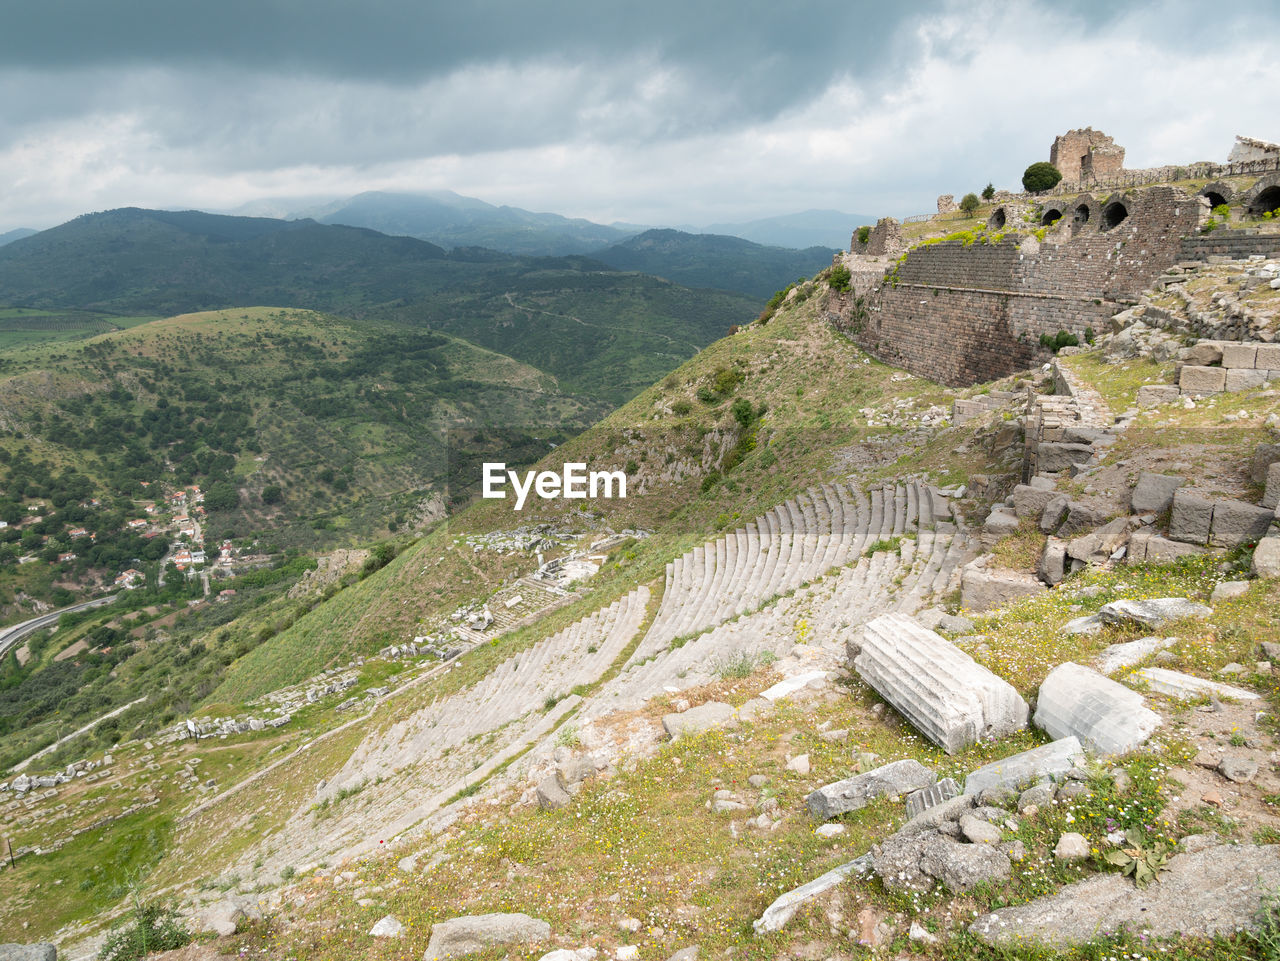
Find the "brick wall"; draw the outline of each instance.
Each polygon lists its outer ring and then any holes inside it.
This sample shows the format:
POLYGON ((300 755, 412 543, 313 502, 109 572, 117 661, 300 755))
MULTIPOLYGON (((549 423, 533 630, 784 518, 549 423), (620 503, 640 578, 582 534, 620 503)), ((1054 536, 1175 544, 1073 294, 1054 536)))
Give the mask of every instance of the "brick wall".
POLYGON ((1067 220, 1049 236, 1057 243, 1009 236, 997 245, 946 242, 915 249, 897 269, 896 283, 887 281, 869 294, 867 316, 856 321, 845 311, 837 324, 873 355, 918 374, 955 387, 997 378, 1034 365, 1040 357, 1039 336, 1063 330, 1082 335, 1086 327, 1101 329, 1109 317, 1151 285, 1166 268, 1183 258, 1182 240, 1196 229, 1205 210, 1202 201, 1173 188, 1158 187, 1117 197, 1130 212, 1125 220, 1109 230, 1100 230, 1100 215, 1073 233, 1067 220))

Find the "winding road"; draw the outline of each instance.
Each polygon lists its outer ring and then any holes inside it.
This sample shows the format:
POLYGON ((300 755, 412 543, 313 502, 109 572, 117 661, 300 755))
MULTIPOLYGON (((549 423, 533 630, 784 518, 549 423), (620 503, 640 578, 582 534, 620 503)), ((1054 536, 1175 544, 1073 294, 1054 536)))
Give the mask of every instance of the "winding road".
POLYGON ((103 606, 114 601, 118 595, 110 595, 105 597, 68 606, 4 628, 0 628, 0 657, 4 656, 8 649, 36 631, 56 624, 60 616, 65 613, 80 611, 103 606))

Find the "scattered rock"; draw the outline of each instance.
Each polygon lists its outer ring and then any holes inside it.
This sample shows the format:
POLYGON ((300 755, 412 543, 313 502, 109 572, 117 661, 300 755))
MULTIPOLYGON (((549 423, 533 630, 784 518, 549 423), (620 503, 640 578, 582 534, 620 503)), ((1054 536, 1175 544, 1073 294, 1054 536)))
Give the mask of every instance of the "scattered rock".
POLYGON ((1150 636, 1128 642, 1111 645, 1102 651, 1096 662, 1098 672, 1109 677, 1124 668, 1133 666, 1155 653, 1173 646, 1179 639, 1150 636))
POLYGON ((1259 766, 1256 760, 1247 756, 1235 754, 1226 754, 1217 766, 1218 771, 1229 780, 1236 783, 1249 783, 1257 776, 1259 766))
POLYGON ((371 929, 369 933, 374 937, 387 938, 385 937, 397 938, 402 936, 404 931, 404 925, 391 915, 386 915, 377 922, 371 929))
POLYGON ((1142 600, 1122 600, 1109 603, 1100 608, 1098 614, 1107 623, 1117 624, 1129 621, 1135 621, 1149 628, 1159 628, 1165 623, 1183 618, 1204 618, 1212 615, 1212 608, 1192 602, 1185 598, 1153 598, 1142 600))
POLYGON ((539 808, 543 810, 556 810, 569 804, 572 798, 561 785, 559 780, 555 774, 549 774, 538 784, 536 792, 539 808))
POLYGON ((1074 862, 1087 859, 1091 852, 1089 842, 1083 835, 1073 832, 1062 833, 1054 850, 1054 859, 1061 862, 1074 862))
POLYGON ((804 903, 837 886, 850 876, 856 874, 864 876, 870 872, 872 860, 871 855, 865 855, 840 866, 801 886, 783 894, 768 906, 759 919, 753 922, 753 928, 757 934, 779 931, 791 920, 804 903))
POLYGON ((971 815, 963 815, 959 821, 960 829, 965 838, 973 844, 994 844, 1000 841, 1002 836, 1001 830, 988 822, 971 815))
POLYGON ((933 771, 913 759, 904 759, 887 764, 869 772, 823 786, 810 793, 806 799, 808 810, 815 819, 824 821, 849 811, 860 809, 875 797, 901 795, 935 783, 938 778, 933 771))
POLYGON ((938 938, 917 922, 913 921, 910 926, 908 936, 910 940, 926 944, 937 944, 938 938))
POLYGON ((786 765, 788 769, 802 776, 808 775, 810 771, 810 766, 809 755, 806 753, 795 756, 789 759, 786 765))
POLYGON ((825 838, 831 838, 845 833, 847 829, 845 825, 836 823, 828 823, 821 825, 814 831, 815 835, 825 838))
POLYGON ((685 733, 696 733, 725 725, 734 720, 735 714, 733 707, 724 702, 710 701, 681 713, 673 713, 663 716, 662 723, 665 731, 673 739, 685 733))
POLYGON ((1259 700, 1259 695, 1244 689, 1211 681, 1164 668, 1151 667, 1142 669, 1135 673, 1133 677, 1144 682, 1153 691, 1182 700, 1186 700, 1207 695, 1243 701, 1259 700))
POLYGON ((34 943, 30 944, 0 944, 0 961, 57 961, 57 950, 54 944, 48 943, 34 943))
POLYGON ((1249 589, 1249 581, 1225 581, 1218 584, 1214 589, 1210 597, 1210 602, 1216 604, 1222 601, 1240 597, 1247 593, 1249 589))

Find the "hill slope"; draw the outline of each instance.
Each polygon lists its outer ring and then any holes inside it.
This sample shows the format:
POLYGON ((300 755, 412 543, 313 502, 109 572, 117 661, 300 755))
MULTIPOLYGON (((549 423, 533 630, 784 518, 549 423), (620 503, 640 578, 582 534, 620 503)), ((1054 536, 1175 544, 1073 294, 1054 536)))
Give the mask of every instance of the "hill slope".
POLYGON ((691 234, 671 229, 655 229, 593 254, 595 258, 618 269, 654 274, 689 287, 733 290, 764 298, 800 278, 809 277, 828 266, 837 250, 821 247, 798 250, 764 246, 736 237, 707 234, 691 234))

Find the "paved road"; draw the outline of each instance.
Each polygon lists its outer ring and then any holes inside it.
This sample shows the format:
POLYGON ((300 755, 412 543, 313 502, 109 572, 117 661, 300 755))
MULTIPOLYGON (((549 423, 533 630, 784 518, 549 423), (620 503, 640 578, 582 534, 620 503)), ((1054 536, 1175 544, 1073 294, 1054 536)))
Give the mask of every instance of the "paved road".
POLYGON ((99 607, 114 601, 118 595, 104 597, 62 608, 5 628, 0 628, 0 657, 24 638, 38 630, 55 624, 62 614, 99 607))

